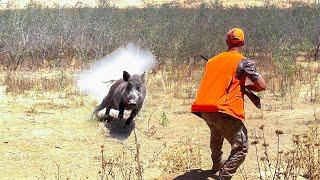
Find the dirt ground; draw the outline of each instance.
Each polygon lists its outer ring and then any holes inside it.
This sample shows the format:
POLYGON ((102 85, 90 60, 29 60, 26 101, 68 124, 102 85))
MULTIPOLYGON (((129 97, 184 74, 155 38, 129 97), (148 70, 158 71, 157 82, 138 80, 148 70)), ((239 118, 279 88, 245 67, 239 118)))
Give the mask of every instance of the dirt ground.
MULTIPOLYGON (((0 91, 0 174, 1 179, 97 179, 101 170, 101 146, 104 145, 104 158, 115 158, 127 151, 126 157, 120 161, 131 161, 136 145, 133 133, 126 139, 112 137, 103 123, 91 119, 91 113, 97 103, 90 97, 73 91, 63 92, 39 92, 33 91, 18 95, 6 92, 2 85, 0 91)), ((209 129, 203 121, 190 113, 190 105, 193 99, 176 98, 173 93, 154 88, 152 83, 148 83, 148 95, 142 111, 136 119, 136 129, 137 141, 140 146, 140 158, 143 169, 143 179, 172 179, 178 176, 193 178, 207 175, 211 165, 209 142, 209 129), (190 172, 181 172, 182 168, 179 164, 191 164, 190 172), (182 154, 189 151, 192 159, 191 163, 182 154), (179 162, 166 163, 171 159, 179 162)), ((287 149, 291 147, 292 143, 291 139, 293 134, 307 132, 311 126, 319 126, 320 112, 319 104, 310 102, 303 98, 298 98, 291 109, 287 99, 272 96, 267 92, 263 95, 262 102, 263 106, 262 110, 256 109, 250 102, 246 101, 246 119, 245 124, 249 133, 250 142, 257 139, 261 141, 262 133, 258 130, 261 125, 265 125, 265 134, 267 141, 270 145, 270 153, 274 161, 276 153, 276 130, 281 130, 285 133, 280 138, 281 149, 287 149)), ((250 145, 249 153, 245 162, 241 168, 235 175, 234 179, 243 179, 244 175, 250 179, 258 179, 258 173, 254 146, 250 145)), ((225 140, 224 149, 224 156, 227 157, 230 149, 229 145, 225 140)))

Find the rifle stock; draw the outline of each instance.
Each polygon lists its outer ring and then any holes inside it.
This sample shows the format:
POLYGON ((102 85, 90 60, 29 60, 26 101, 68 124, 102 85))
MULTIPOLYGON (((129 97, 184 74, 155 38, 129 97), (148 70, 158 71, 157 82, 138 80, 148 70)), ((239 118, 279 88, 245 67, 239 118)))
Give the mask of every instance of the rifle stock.
POLYGON ((261 106, 260 97, 259 97, 251 91, 246 88, 243 88, 243 92, 251 101, 258 109, 261 109, 261 106))

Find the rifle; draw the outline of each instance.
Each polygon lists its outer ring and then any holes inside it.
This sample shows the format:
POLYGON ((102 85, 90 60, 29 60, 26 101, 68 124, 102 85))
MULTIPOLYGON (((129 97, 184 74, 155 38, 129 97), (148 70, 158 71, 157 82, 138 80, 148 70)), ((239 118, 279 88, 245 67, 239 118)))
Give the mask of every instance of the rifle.
MULTIPOLYGON (((260 97, 259 97, 251 91, 248 89, 244 87, 242 87, 242 90, 243 92, 251 101, 258 109, 261 109, 261 106, 260 97)), ((199 56, 206 61, 207 61, 209 60, 202 55, 199 56)))

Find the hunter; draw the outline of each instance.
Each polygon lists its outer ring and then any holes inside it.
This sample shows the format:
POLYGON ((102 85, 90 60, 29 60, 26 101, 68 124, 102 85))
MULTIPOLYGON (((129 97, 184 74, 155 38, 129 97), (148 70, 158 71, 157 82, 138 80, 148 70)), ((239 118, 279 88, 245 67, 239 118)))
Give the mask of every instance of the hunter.
POLYGON ((213 173, 219 172, 218 180, 231 179, 238 168, 244 161, 248 151, 248 139, 247 130, 243 122, 245 118, 244 111, 244 97, 243 88, 257 92, 266 90, 266 84, 260 73, 257 72, 254 62, 241 54, 242 47, 245 43, 245 38, 243 30, 239 28, 233 28, 227 33, 226 42, 228 46, 228 50, 219 54, 213 58, 209 59, 194 102, 191 108, 191 112, 204 119, 210 129, 211 135, 210 144, 211 152, 211 156, 213 164, 212 169, 213 173), (227 160, 222 160, 222 146, 225 138, 231 145, 231 151, 227 160))

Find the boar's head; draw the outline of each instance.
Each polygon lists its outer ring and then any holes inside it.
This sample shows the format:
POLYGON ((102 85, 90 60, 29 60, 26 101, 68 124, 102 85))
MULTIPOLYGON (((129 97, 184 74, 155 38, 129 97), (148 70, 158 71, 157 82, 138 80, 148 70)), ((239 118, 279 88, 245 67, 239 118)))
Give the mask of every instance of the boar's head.
POLYGON ((144 86, 145 78, 145 73, 144 73, 141 75, 139 75, 135 74, 131 76, 128 72, 124 71, 123 72, 123 79, 126 84, 125 88, 123 92, 123 102, 124 102, 126 106, 132 107, 132 108, 136 106, 141 106, 145 97, 145 84, 144 86))

